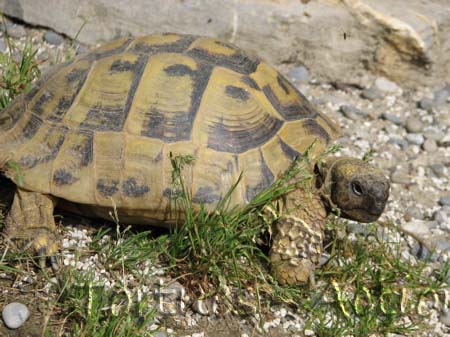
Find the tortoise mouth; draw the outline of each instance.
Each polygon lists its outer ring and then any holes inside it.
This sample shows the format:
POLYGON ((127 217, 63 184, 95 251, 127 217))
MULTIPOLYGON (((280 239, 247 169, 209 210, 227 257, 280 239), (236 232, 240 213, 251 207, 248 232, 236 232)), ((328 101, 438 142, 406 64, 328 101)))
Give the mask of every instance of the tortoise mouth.
POLYGON ((374 221, 378 220, 382 213, 383 213, 384 207, 380 210, 369 210, 362 208, 356 208, 348 210, 341 210, 342 214, 341 215, 346 218, 352 220, 365 223, 376 222, 374 221))

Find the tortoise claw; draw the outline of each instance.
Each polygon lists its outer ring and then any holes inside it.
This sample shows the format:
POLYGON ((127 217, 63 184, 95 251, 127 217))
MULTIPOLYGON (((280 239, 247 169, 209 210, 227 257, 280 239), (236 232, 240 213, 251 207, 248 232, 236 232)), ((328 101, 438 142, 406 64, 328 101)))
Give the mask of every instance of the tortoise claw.
POLYGON ((49 262, 51 267, 55 271, 59 269, 59 263, 57 255, 58 251, 58 246, 50 236, 42 236, 35 240, 32 246, 37 255, 39 263, 39 267, 44 270, 47 266, 47 262, 49 262))
POLYGON ((50 261, 52 269, 55 271, 59 270, 60 262, 57 256, 56 255, 52 255, 51 257, 50 255, 50 261))

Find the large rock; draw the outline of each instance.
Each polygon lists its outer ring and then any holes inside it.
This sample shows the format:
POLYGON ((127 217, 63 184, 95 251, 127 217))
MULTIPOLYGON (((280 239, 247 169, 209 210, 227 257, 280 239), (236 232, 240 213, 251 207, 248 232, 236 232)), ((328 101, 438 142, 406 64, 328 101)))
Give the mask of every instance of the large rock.
POLYGON ((450 78, 450 7, 447 0, 410 0, 406 2, 387 0, 315 0, 311 1, 285 0, 137 0, 130 1, 116 0, 73 0, 69 1, 51 0, 0 0, 0 9, 6 14, 30 23, 48 27, 89 44, 95 44, 128 35, 140 35, 164 31, 209 35, 224 39, 256 53, 274 64, 295 63, 304 64, 314 76, 325 77, 332 80, 353 81, 366 67, 404 85, 440 83, 450 78))

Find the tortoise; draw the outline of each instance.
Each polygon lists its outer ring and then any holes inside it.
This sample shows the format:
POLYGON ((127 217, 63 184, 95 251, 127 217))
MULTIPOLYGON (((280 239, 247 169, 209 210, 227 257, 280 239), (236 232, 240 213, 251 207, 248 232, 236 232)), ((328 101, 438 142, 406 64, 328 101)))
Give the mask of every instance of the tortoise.
MULTIPOLYGON (((283 76, 268 64, 228 43, 213 38, 167 33, 134 38, 119 39, 71 60, 48 71, 26 94, 22 94, 0 113, 0 170, 18 186, 6 218, 5 235, 13 242, 18 242, 42 256, 56 256, 59 245, 53 213, 56 205, 88 216, 109 218, 108 212, 114 204, 123 223, 171 225, 177 215, 170 203, 171 167, 169 153, 195 156, 195 163, 184 173, 194 203, 212 209, 244 171, 243 179, 231 196, 231 203, 238 205, 246 204, 260 191, 271 184, 296 157, 300 156, 314 143, 313 152, 318 153, 327 148, 340 133, 338 125, 318 110, 283 76), (20 175, 16 174, 16 164, 20 169, 20 175)), ((274 226, 271 248, 269 254, 271 271, 280 284, 302 284, 308 281, 321 254, 325 219, 335 205, 343 216, 361 222, 374 222, 383 212, 389 193, 389 182, 380 170, 359 159, 346 157, 329 157, 320 166, 312 165, 311 170, 316 178, 310 190, 298 188, 280 200, 285 210, 274 226)))

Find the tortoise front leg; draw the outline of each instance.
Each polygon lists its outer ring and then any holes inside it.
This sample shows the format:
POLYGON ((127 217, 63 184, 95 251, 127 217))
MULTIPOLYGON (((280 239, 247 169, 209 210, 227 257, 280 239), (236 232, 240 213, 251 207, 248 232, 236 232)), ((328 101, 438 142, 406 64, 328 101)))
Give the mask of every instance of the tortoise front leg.
POLYGON ((318 263, 323 248, 324 230, 325 221, 327 213, 323 204, 319 196, 300 191, 294 191, 287 196, 286 204, 287 214, 282 215, 275 224, 273 240, 269 257, 271 264, 272 275, 283 285, 295 285, 304 284, 313 279, 313 274, 315 267, 318 263))
MULTIPOLYGON (((5 233, 7 238, 18 245, 18 247, 25 250, 30 249, 40 257, 48 256, 51 257, 52 265, 56 262, 55 255, 58 251, 57 236, 56 227, 53 215, 54 208, 56 204, 56 199, 48 195, 35 192, 31 192, 18 188, 15 194, 11 208, 6 218, 6 224, 5 233)), ((45 263, 45 259, 41 259, 41 264, 45 263)))

